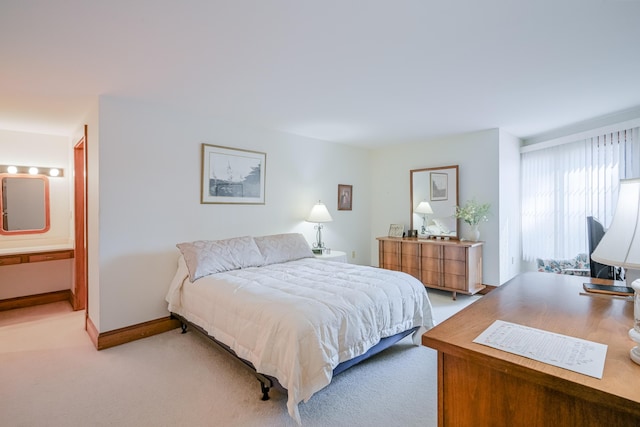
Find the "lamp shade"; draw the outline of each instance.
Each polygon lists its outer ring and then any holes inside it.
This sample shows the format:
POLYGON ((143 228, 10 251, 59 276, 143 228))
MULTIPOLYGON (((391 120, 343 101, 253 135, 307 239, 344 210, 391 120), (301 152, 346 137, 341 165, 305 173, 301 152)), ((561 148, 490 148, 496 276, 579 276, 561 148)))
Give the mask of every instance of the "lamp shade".
POLYGON ((431 214, 434 212, 433 211, 429 203, 425 201, 421 201, 415 209, 414 212, 416 213, 427 214, 431 214))
POLYGON ((306 219, 306 221, 315 223, 330 222, 333 220, 328 210, 324 204, 319 201, 317 204, 315 204, 311 211, 306 219))
POLYGON ((620 185, 617 204, 612 223, 604 235, 591 256, 594 261, 608 265, 624 267, 630 269, 640 269, 640 179, 620 180, 620 185))

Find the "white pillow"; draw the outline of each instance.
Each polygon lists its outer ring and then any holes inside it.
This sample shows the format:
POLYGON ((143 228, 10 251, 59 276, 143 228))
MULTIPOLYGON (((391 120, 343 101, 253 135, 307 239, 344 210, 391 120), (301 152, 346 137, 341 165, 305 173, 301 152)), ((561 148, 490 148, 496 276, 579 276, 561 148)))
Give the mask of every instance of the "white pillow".
POLYGON ((443 218, 436 218, 432 219, 433 223, 437 226, 441 233, 450 233, 450 229, 443 218))
POLYGON ((187 265, 191 282, 208 275, 220 272, 243 268, 259 266, 263 264, 263 258, 261 253, 252 237, 247 236, 223 240, 209 241, 204 240, 185 243, 181 243, 176 245, 181 252, 187 265))
POLYGON ((314 255, 309 245, 302 234, 296 233, 271 235, 254 238, 255 242, 263 256, 264 261, 264 265, 280 263, 305 258, 313 257, 314 255))

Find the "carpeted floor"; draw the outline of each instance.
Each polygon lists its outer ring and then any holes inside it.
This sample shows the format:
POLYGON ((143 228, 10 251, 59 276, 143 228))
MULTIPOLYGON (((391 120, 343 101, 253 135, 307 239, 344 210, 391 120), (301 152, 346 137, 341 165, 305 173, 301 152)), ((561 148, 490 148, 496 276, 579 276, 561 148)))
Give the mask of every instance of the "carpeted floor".
MULTIPOLYGON (((208 341, 195 332, 183 335, 176 330, 98 352, 94 349, 83 327, 84 312, 73 312, 65 302, 0 313, 0 425, 8 426, 296 426, 286 411, 286 390, 271 390, 271 400, 262 402, 258 380, 223 354, 219 353, 208 341)), ((335 377, 330 385, 299 406, 303 426, 436 426, 436 352, 428 348, 414 345, 406 338, 395 346, 335 377)), ((438 323, 478 298, 461 295, 454 302, 449 293, 428 290, 438 323)))

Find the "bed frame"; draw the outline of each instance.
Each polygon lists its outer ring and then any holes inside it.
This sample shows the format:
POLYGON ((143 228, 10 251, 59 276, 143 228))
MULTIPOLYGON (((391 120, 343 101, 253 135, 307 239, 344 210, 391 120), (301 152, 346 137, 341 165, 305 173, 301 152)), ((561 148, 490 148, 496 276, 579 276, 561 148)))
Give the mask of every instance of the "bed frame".
MULTIPOLYGON (((278 379, 258 372, 252 363, 239 357, 230 347, 217 340, 201 327, 187 320, 183 317, 175 313, 171 313, 171 317, 177 319, 181 322, 182 335, 186 333, 189 326, 202 334, 218 348, 228 354, 242 366, 253 374, 260 383, 262 395, 261 400, 265 401, 269 399, 269 392, 278 379)), ((374 355, 388 348, 410 334, 416 331, 418 326, 408 330, 389 337, 382 338, 379 342, 363 354, 347 361, 340 363, 333 371, 333 376, 337 375, 340 373, 374 355)))
POLYGON ((269 391, 274 385, 275 378, 259 373, 255 368, 251 362, 241 358, 228 346, 217 340, 201 327, 193 323, 188 321, 183 317, 175 313, 171 313, 171 317, 178 319, 181 323, 182 334, 186 333, 189 326, 199 332, 214 344, 214 346, 222 350, 228 354, 242 366, 254 374, 261 385, 262 399, 264 401, 269 400, 269 391))

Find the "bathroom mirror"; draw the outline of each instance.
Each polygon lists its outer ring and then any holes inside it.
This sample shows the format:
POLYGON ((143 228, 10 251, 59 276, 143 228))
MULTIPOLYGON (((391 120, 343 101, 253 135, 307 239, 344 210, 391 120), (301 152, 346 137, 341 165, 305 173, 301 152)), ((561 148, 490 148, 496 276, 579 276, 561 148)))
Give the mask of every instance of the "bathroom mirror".
POLYGON ((0 188, 0 233, 6 235, 44 233, 50 228, 49 210, 49 182, 47 177, 42 175, 22 176, 0 174, 1 183, 0 188))
POLYGON ((441 238, 458 239, 458 222, 455 216, 455 210, 458 203, 458 165, 410 170, 410 188, 411 206, 410 215, 411 219, 410 228, 418 230, 418 238, 441 238))

